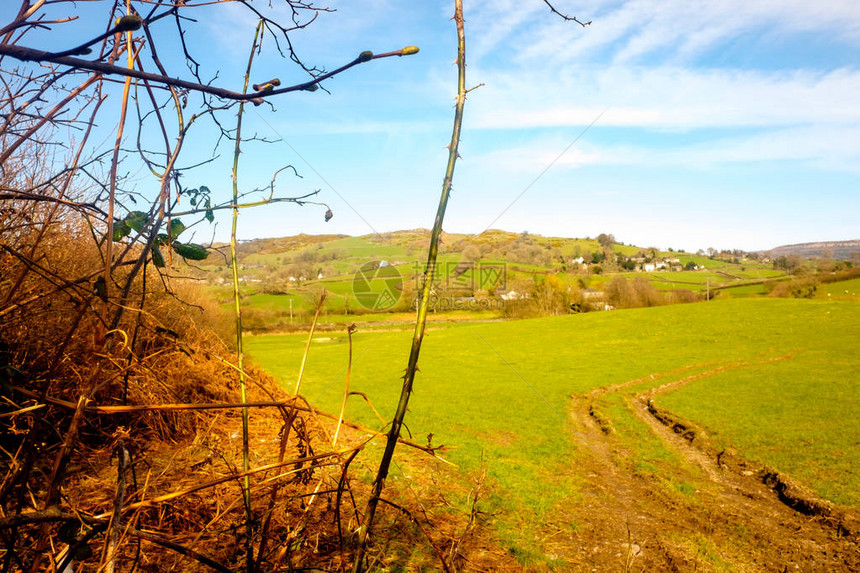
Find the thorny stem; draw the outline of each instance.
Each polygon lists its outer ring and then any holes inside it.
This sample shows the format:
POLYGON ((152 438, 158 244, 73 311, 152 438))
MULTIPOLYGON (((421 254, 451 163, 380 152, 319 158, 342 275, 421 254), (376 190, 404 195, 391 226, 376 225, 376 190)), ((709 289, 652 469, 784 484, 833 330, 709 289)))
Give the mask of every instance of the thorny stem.
MULTIPOLYGON (((131 81, 131 76, 126 76, 124 84, 119 123, 116 136, 111 164, 109 187, 107 226, 105 245, 105 259, 103 305, 102 324, 107 324, 108 303, 112 280, 112 269, 113 255, 112 251, 113 243, 114 217, 117 174, 120 148, 127 114, 131 81)), ((133 32, 128 30, 126 37, 127 64, 129 69, 133 69, 135 57, 132 40, 133 32)), ((126 13, 130 15, 130 6, 127 0, 126 13)))
POLYGON ((458 69, 458 88, 451 140, 449 146, 449 156, 437 212, 432 231, 427 261, 424 273, 421 295, 408 363, 403 381, 400 399, 388 434, 385 448, 359 532, 359 537, 353 572, 362 573, 367 542, 372 527, 376 509, 379 502, 403 423, 415 378, 422 341, 424 337, 432 283, 437 259, 439 244, 445 212, 450 194, 455 165, 458 157, 458 151, 466 93, 465 80, 465 38, 462 0, 455 0, 455 10, 454 19, 456 24, 458 37, 458 53, 456 62, 458 69))
MULTIPOLYGON (((233 208, 230 246, 234 309, 236 324, 237 362, 240 386, 240 399, 243 404, 247 402, 247 392, 244 372, 243 333, 240 304, 237 250, 237 227, 239 211, 237 207, 238 201, 238 171, 241 140, 241 132, 244 102, 239 103, 232 172, 233 208)), ((253 525, 250 490, 250 476, 246 474, 243 479, 243 495, 246 517, 246 564, 248 573, 252 573, 254 568, 253 549, 253 525)), ((249 410, 246 406, 242 412, 243 471, 248 473, 250 469, 249 450, 249 410)), ((263 24, 262 19, 257 25, 244 80, 243 93, 247 91, 255 51, 257 50, 263 24)))
POLYGON ((130 461, 130 456, 121 438, 117 444, 115 451, 118 459, 117 466, 117 481, 113 512, 110 518, 102 555, 102 566, 105 573, 114 573, 116 569, 116 557, 119 540, 120 518, 125 497, 126 481, 125 475, 130 461))
POLYGON ((309 353, 310 347, 321 310, 326 297, 326 293, 325 291, 320 295, 306 343, 294 392, 294 396, 298 396, 309 353))
POLYGON ((545 4, 549 7, 550 11, 555 14, 563 20, 568 21, 574 22, 578 24, 583 27, 590 25, 593 22, 589 21, 585 22, 581 21, 575 16, 569 16, 563 13, 558 10, 547 0, 543 0, 545 4))
POLYGON ((356 329, 356 325, 353 323, 348 326, 347 330, 349 342, 349 349, 347 371, 341 410, 339 415, 335 433, 332 442, 332 447, 336 446, 339 433, 344 418, 347 401, 349 394, 349 389, 353 356, 353 349, 352 334, 356 329))

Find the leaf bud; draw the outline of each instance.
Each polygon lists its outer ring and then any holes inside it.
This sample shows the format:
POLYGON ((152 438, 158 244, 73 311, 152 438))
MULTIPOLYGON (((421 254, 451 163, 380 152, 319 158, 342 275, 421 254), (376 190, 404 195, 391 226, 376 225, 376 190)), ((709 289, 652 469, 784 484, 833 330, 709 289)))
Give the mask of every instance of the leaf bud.
POLYGON ((115 26, 113 31, 118 33, 122 32, 135 31, 141 28, 144 20, 138 14, 133 14, 131 15, 127 15, 116 19, 115 26))

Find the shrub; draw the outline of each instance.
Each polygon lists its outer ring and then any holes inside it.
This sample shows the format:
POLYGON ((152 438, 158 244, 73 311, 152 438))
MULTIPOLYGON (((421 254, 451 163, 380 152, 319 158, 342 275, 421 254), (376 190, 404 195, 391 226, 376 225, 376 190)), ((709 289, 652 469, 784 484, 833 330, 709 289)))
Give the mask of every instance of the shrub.
POLYGON ((605 287, 606 302, 617 308, 629 308, 658 306, 666 303, 665 299, 645 277, 637 276, 630 282, 624 277, 619 276, 612 279, 605 287))
POLYGON ((808 299, 816 296, 820 282, 818 278, 813 276, 806 276, 793 279, 789 281, 780 283, 774 287, 770 294, 771 297, 800 298, 804 298, 808 299))

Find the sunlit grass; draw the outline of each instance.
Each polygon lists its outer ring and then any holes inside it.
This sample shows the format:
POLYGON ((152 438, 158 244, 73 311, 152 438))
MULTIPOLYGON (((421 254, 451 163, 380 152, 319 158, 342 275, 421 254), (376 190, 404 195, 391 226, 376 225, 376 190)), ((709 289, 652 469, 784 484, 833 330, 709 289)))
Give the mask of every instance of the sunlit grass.
MULTIPOLYGON (((489 324, 454 325, 428 332, 406 424, 416 440, 454 446, 445 456, 469 473, 486 464, 496 494, 489 501, 507 535, 528 552, 534 530, 552 518, 554 508, 577 492, 578 476, 569 415, 570 395, 644 376, 710 362, 745 361, 795 352, 791 359, 738 369, 705 379, 661 398, 661 404, 701 423, 742 454, 761 459, 768 451, 786 454, 762 459, 802 479, 809 479, 821 493, 843 502, 859 504, 857 475, 858 389, 860 382, 860 304, 822 300, 740 299, 489 324)), ((385 418, 394 411, 409 348, 410 332, 361 332, 356 333, 351 389, 366 393, 385 418)), ((302 389, 310 401, 325 410, 336 411, 341 400, 348 349, 345 336, 313 344, 302 389)), ((305 335, 272 335, 249 338, 249 352, 289 387, 295 380, 305 335)), ((645 470, 658 471, 678 462, 650 441, 637 453, 645 470)), ((347 418, 371 427, 382 426, 370 409, 357 397, 348 403, 347 418)), ((636 423, 620 410, 615 416, 636 423)))

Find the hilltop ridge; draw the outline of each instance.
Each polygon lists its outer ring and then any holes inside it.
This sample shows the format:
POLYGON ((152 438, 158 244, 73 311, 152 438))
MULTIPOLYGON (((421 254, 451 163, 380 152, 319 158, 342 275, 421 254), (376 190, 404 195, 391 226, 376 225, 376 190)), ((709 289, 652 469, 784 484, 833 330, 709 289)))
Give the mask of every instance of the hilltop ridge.
POLYGON ((792 244, 779 246, 764 252, 769 253, 774 257, 793 255, 798 255, 807 258, 812 258, 814 257, 847 260, 852 258, 852 256, 860 254, 860 239, 852 239, 854 240, 826 241, 792 244))

